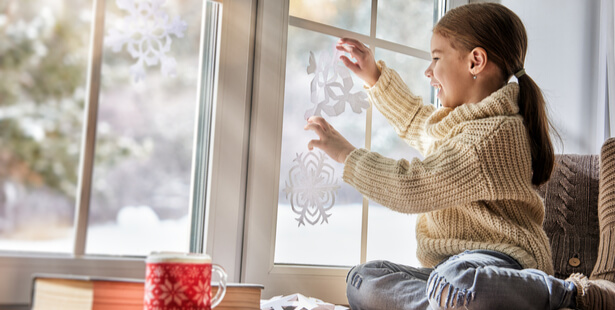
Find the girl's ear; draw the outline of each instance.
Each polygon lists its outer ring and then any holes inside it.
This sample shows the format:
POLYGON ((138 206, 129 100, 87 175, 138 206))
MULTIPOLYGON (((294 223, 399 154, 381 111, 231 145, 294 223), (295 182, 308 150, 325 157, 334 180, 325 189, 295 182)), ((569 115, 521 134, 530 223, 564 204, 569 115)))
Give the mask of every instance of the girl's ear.
POLYGON ((487 64, 487 54, 486 50, 480 47, 476 47, 469 54, 470 59, 469 65, 470 63, 470 73, 473 75, 477 75, 482 72, 485 68, 487 64))

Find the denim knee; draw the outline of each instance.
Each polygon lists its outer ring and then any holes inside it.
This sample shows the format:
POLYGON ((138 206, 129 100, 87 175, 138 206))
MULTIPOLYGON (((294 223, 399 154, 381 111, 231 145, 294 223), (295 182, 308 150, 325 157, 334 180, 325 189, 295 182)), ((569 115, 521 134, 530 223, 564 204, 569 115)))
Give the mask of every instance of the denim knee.
MULTIPOLYGON (((481 250, 467 251, 454 256, 438 265, 430 275, 427 285, 427 296, 430 304, 433 309, 444 309, 458 307, 468 307, 470 304, 472 309, 492 309, 494 303, 499 304, 498 298, 484 294, 492 285, 482 281, 482 286, 478 287, 477 277, 482 274, 484 279, 490 274, 501 272, 505 274, 508 270, 518 270, 522 268, 517 261, 505 254, 493 251, 481 250), (480 291, 481 296, 480 301, 476 300, 477 291, 480 291)), ((498 283, 491 283, 495 285, 498 283)))
POLYGON ((354 266, 349 272, 346 278, 346 291, 348 302, 352 309, 368 309, 373 308, 374 299, 370 295, 370 289, 364 290, 366 289, 360 290, 361 286, 363 283, 364 278, 368 279, 376 275, 373 274, 378 271, 382 272, 381 267, 384 261, 371 261, 366 263, 354 266))
POLYGON ((363 276, 372 274, 376 270, 380 269, 388 262, 380 260, 371 261, 361 264, 354 266, 348 273, 346 279, 347 286, 352 286, 358 289, 361 285, 363 276))
POLYGON ((416 268, 393 263, 388 261, 378 260, 380 261, 372 261, 353 267, 348 274, 346 282, 347 282, 346 291, 349 304, 353 310, 368 309, 426 309, 428 305, 425 293, 426 282, 433 269, 416 268))
POLYGON ((467 307, 475 299, 474 282, 474 276, 476 271, 475 267, 467 264, 467 262, 453 259, 440 265, 431 273, 427 283, 427 296, 429 303, 433 309, 445 309, 457 307, 467 307))

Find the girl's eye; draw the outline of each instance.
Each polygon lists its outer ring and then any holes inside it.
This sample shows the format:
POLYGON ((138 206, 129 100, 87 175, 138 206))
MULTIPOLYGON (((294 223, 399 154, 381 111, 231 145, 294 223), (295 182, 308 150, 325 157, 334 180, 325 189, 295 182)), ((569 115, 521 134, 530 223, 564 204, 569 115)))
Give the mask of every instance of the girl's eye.
POLYGON ((432 58, 433 61, 435 61, 439 60, 439 58, 432 58))

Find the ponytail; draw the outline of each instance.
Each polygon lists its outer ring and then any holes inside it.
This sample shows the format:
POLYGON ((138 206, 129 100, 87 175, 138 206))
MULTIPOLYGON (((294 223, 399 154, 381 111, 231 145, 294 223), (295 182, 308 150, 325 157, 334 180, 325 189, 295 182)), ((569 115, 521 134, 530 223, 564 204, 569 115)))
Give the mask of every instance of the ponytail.
MULTIPOLYGON (((528 41, 524 25, 516 14, 501 4, 493 3, 474 3, 458 7, 448 12, 436 25, 433 31, 453 40, 458 49, 469 51, 476 47, 483 47, 489 56, 489 60, 496 64, 501 69, 504 84, 514 73, 520 85, 519 103, 519 113, 523 117, 525 126, 529 136, 533 171, 532 184, 538 186, 549 180, 555 164, 555 155, 549 132, 552 127, 547 117, 545 100, 540 89, 536 84, 524 71, 523 66, 526 54, 528 41)), ((558 133, 553 129, 554 134, 559 137, 558 133)))
POLYGON ((540 89, 534 81, 526 73, 518 78, 520 89, 518 105, 519 105, 519 112, 522 117, 530 139, 530 144, 533 175, 532 182, 535 186, 539 186, 549 180, 555 164, 555 158, 554 151, 549 132, 551 125, 548 119, 546 109, 546 103, 540 89))

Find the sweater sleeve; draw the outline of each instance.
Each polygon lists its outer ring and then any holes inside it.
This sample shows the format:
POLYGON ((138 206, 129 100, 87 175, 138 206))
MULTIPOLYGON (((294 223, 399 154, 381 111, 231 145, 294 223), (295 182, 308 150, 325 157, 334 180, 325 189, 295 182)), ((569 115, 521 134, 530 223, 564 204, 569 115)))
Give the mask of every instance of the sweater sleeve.
POLYGON ((375 152, 371 152, 365 149, 356 149, 346 159, 344 169, 343 180, 355 188, 365 196, 393 210, 404 213, 423 213, 484 199, 489 196, 475 149, 471 146, 461 146, 449 144, 436 153, 427 157, 423 160, 416 158, 410 164, 406 159, 396 160, 384 157, 375 152))
POLYGON ((428 117, 435 111, 435 107, 431 105, 423 105, 422 98, 413 94, 397 72, 387 67, 384 61, 378 61, 378 65, 381 70, 381 75, 376 84, 367 90, 368 97, 370 101, 386 118, 395 130, 398 135, 410 145, 416 148, 424 155, 428 142, 424 128, 428 117))

